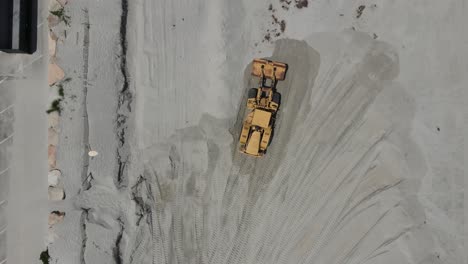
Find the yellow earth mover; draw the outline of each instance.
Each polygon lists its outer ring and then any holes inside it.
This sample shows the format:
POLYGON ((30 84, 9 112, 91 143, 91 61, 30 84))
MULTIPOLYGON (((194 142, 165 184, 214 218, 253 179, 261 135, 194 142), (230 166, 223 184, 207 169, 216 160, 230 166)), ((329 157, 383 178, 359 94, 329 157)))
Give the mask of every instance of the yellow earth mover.
POLYGON ((275 116, 280 104, 281 99, 281 95, 276 92, 276 84, 278 80, 284 80, 287 69, 287 64, 263 59, 254 59, 252 66, 252 75, 260 78, 259 84, 259 88, 251 88, 248 93, 247 107, 248 112, 244 121, 240 137, 240 151, 251 156, 260 157, 264 155, 269 144, 273 129, 275 116))

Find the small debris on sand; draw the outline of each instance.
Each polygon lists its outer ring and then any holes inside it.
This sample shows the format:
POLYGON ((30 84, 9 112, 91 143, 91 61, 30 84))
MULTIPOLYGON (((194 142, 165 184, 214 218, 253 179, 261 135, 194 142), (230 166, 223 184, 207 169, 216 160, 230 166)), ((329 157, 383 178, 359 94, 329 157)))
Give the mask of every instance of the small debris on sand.
POLYGON ((281 0, 279 1, 281 4, 282 9, 287 10, 289 10, 289 7, 292 1, 281 0))
POLYGON ((356 12, 357 12, 356 18, 360 18, 361 17, 364 10, 366 6, 364 5, 360 5, 357 10, 356 12))
POLYGON ((296 8, 300 9, 308 7, 308 0, 295 0, 295 4, 296 8))
POLYGON ((286 24, 285 20, 281 20, 280 24, 280 28, 281 32, 284 32, 286 28, 286 24))
POLYGON ((273 22, 277 24, 279 23, 279 20, 278 19, 275 15, 271 15, 272 19, 273 17, 273 22))
MULTIPOLYGON (((271 25, 275 26, 276 24, 279 28, 267 28, 266 30, 266 34, 262 40, 262 43, 267 42, 271 42, 273 41, 280 36, 282 32, 285 32, 286 26, 286 21, 281 19, 277 17, 274 13, 277 10, 272 6, 274 5, 270 3, 268 6, 268 10, 272 12, 271 16, 272 20, 271 25)), ((289 10, 289 6, 292 2, 292 0, 291 1, 283 0, 279 0, 283 9, 288 10, 289 10)), ((296 4, 297 3, 301 1, 300 0, 294 0, 296 4)))
POLYGON ((377 34, 373 33, 373 39, 377 39, 378 38, 377 34))
POLYGON ((93 157, 97 156, 99 153, 97 151, 93 150, 92 150, 88 152, 88 156, 93 157))

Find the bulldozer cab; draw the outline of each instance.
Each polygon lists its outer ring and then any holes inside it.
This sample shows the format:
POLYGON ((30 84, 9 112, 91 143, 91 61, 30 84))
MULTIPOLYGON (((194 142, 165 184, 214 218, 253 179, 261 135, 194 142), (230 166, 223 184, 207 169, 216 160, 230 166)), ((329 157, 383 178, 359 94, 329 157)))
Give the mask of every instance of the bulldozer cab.
POLYGON ((253 114, 252 125, 257 126, 264 128, 266 128, 269 126, 272 115, 272 113, 270 112, 259 109, 255 109, 253 114))

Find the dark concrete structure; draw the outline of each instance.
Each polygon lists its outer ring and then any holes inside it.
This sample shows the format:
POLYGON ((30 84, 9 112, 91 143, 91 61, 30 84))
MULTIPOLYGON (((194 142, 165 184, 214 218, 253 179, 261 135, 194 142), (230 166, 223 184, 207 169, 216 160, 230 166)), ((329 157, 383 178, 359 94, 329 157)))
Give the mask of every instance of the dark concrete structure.
POLYGON ((0 51, 15 53, 27 53, 31 54, 35 52, 37 48, 37 22, 38 4, 37 0, 0 0, 0 51))

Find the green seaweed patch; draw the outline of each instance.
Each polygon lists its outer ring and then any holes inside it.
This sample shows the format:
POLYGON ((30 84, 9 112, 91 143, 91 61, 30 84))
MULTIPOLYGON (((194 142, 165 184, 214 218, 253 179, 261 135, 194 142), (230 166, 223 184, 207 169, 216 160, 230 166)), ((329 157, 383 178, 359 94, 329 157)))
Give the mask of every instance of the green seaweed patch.
POLYGON ((50 108, 46 111, 48 115, 49 114, 53 112, 58 112, 59 116, 61 114, 62 108, 61 104, 62 100, 61 98, 57 99, 54 99, 56 100, 52 101, 50 108))
POLYGON ((41 260, 43 264, 49 264, 50 258, 49 252, 48 251, 48 247, 46 250, 41 252, 40 257, 39 259, 41 260))
POLYGON ((60 9, 52 11, 50 11, 50 13, 58 18, 59 18, 59 20, 65 24, 65 25, 70 26, 71 18, 66 12, 64 7, 61 7, 60 9))

